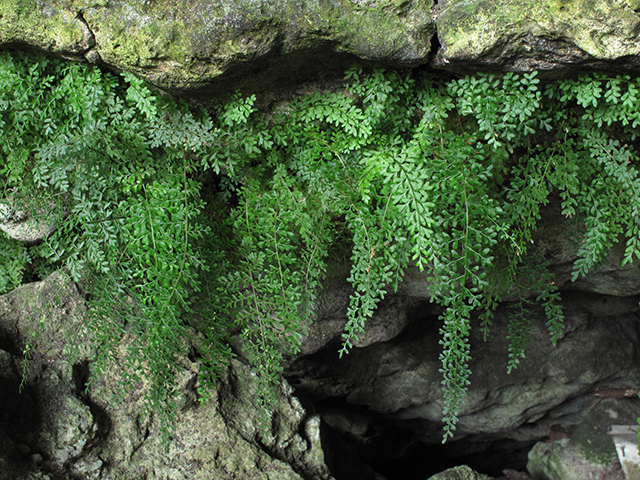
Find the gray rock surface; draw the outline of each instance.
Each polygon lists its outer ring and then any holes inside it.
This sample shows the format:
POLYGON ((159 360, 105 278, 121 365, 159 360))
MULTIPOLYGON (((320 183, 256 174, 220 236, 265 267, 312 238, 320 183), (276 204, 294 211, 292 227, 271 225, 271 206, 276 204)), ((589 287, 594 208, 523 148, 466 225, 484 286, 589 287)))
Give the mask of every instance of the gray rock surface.
POLYGON ((554 75, 587 68, 633 71, 640 69, 638 0, 618 0, 555 2, 540 0, 410 0, 401 2, 388 0, 283 1, 265 0, 215 1, 119 0, 87 2, 83 0, 6 0, 1 4, 0 45, 27 44, 67 57, 105 64, 115 69, 132 71, 164 88, 212 93, 221 88, 278 89, 284 84, 300 84, 310 77, 337 75, 355 59, 379 61, 397 67, 432 63, 436 67, 462 73, 474 73, 479 70, 552 71, 554 75), (438 49, 432 49, 437 30, 438 49))
MULTIPOLYGON (((638 297, 623 298, 565 291, 563 306, 566 318, 564 336, 555 347, 551 346, 542 312, 536 319, 533 336, 526 355, 516 370, 507 375, 509 305, 498 308, 489 341, 485 343, 478 328, 471 331, 471 382, 453 443, 462 441, 476 443, 498 438, 527 443, 548 436, 553 425, 572 425, 581 421, 583 413, 600 401, 599 391, 633 395, 638 393, 640 382, 638 297)), ((331 427, 353 439, 374 457, 386 455, 390 458, 401 456, 417 444, 425 443, 435 445, 441 441, 442 396, 439 355, 440 351, 438 309, 429 303, 423 303, 406 311, 410 322, 403 332, 388 340, 353 349, 345 358, 338 359, 335 342, 311 355, 299 356, 290 366, 287 375, 291 383, 315 402, 323 418, 331 427)), ((385 302, 397 303, 397 299, 390 299, 385 302)))
POLYGON ((625 475, 620 465, 613 440, 609 434, 612 425, 635 423, 640 410, 640 399, 636 398, 619 399, 605 398, 586 413, 582 422, 565 433, 564 438, 537 443, 530 452, 527 470, 536 478, 542 480, 576 480, 586 478, 605 478, 609 480, 625 480, 625 475))
POLYGON ((41 240, 55 231, 57 224, 54 218, 45 213, 39 214, 30 214, 24 211, 18 210, 5 203, 0 203, 0 230, 4 231, 10 238, 27 243, 33 243, 41 240))
POLYGON ((275 74, 283 79, 292 74, 291 66, 311 68, 317 72, 342 57, 387 61, 407 65, 423 64, 428 56, 435 27, 431 14, 433 0, 413 0, 406 2, 341 0, 329 2, 309 2, 264 0, 218 1, 123 1, 117 0, 92 2, 47 0, 43 1, 4 2, 2 6, 3 21, 0 25, 0 44, 23 42, 68 56, 103 62, 116 68, 132 71, 163 87, 187 90, 199 89, 221 75, 231 76, 241 82, 250 70, 270 69, 278 59, 295 58, 295 62, 286 62, 287 67, 274 69, 275 74))
POLYGON ((430 477, 429 476, 429 480, 491 480, 491 477, 477 472, 465 465, 451 468, 430 477))
POLYGON ((92 349, 86 342, 86 311, 79 290, 64 274, 56 273, 41 282, 26 285, 0 297, 0 480, 53 479, 189 479, 325 480, 329 478, 320 441, 320 419, 305 410, 284 381, 277 397, 272 422, 263 437, 257 429, 260 412, 255 402, 256 394, 255 374, 239 360, 232 360, 211 399, 201 405, 194 400, 199 364, 185 360, 185 367, 176 380, 181 387, 180 408, 171 416, 169 440, 161 435, 158 418, 150 417, 143 393, 149 385, 143 380, 123 402, 113 402, 116 387, 127 379, 119 360, 131 338, 125 336, 113 354, 112 363, 104 375, 95 375, 91 367, 92 349), (30 361, 23 365, 20 353, 29 350, 30 361), (25 364, 27 368, 24 384, 20 389, 25 364))
POLYGON ((593 1, 549 2, 542 0, 446 0, 439 3, 436 23, 441 47, 435 62, 439 66, 450 69, 469 72, 490 69, 525 71, 537 70, 544 71, 552 70, 563 71, 590 68, 603 68, 637 70, 640 65, 639 58, 640 48, 638 42, 640 19, 637 0, 622 1, 610 0, 593 1))

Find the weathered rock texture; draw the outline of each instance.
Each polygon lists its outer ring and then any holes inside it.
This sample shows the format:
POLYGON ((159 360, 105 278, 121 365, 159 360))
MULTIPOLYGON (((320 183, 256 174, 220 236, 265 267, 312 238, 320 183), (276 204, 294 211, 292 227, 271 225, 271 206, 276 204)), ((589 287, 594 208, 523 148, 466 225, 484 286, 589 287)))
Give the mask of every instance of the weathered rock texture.
POLYGON ((278 58, 296 56, 297 69, 315 63, 322 57, 327 64, 339 54, 347 54, 353 58, 388 61, 406 65, 422 64, 428 56, 435 27, 431 16, 432 0, 416 0, 409 2, 355 2, 347 0, 306 2, 265 0, 244 0, 239 2, 198 0, 122 1, 117 0, 93 2, 47 0, 43 2, 6 0, 0 7, 0 43, 26 43, 68 56, 103 62, 113 67, 132 71, 164 87, 190 90, 201 87, 222 74, 247 74, 242 65, 266 68, 278 58))
MULTIPOLYGON (((481 332, 474 328, 471 334, 472 374, 468 395, 461 413, 456 435, 449 445, 452 457, 481 450, 499 439, 512 439, 512 450, 518 445, 530 444, 549 435, 555 425, 566 428, 580 423, 583 414, 607 396, 636 396, 640 388, 640 378, 638 297, 617 298, 609 296, 566 292, 563 305, 567 321, 564 336, 553 348, 546 332, 543 314, 539 315, 531 343, 518 369, 507 375, 509 304, 498 309, 489 342, 483 343, 481 332)), ((438 311, 427 302, 413 303, 406 299, 391 297, 385 304, 405 304, 408 308, 399 318, 409 318, 407 326, 399 335, 355 349, 345 358, 338 359, 336 342, 294 361, 288 372, 288 379, 300 392, 312 399, 327 423, 360 446, 363 454, 372 461, 391 460, 408 455, 416 445, 437 445, 441 439, 442 396, 439 355, 440 351, 438 311)), ((385 328, 374 316, 371 329, 385 328)), ((493 459, 498 464, 506 460, 493 459)), ((322 329, 322 318, 317 328, 322 329)))
MULTIPOLYGON (((607 69, 619 73, 640 71, 640 0, 439 0, 323 0, 298 2, 293 0, 0 0, 0 46, 31 46, 63 56, 133 72, 164 88, 204 95, 237 88, 253 91, 290 89, 311 78, 336 79, 353 60, 381 62, 394 68, 427 64, 457 73, 491 70, 541 71, 559 76, 587 69, 607 69)), ((640 388, 639 316, 640 270, 635 265, 619 268, 622 251, 616 246, 605 265, 586 278, 570 283, 573 249, 553 241, 563 235, 562 219, 547 217, 535 242, 554 265, 557 285, 563 289, 567 328, 556 348, 551 347, 541 314, 526 358, 512 375, 506 375, 509 302, 498 309, 490 342, 484 344, 478 331, 472 331, 473 378, 454 441, 439 451, 442 405, 438 308, 429 302, 429 286, 418 270, 410 270, 396 295, 387 296, 352 352, 339 362, 336 351, 345 319, 350 287, 337 276, 327 287, 318 321, 286 374, 293 384, 317 405, 336 446, 328 463, 339 464, 341 453, 402 475, 407 456, 429 446, 431 462, 444 468, 462 456, 507 467, 540 439, 570 431, 604 398, 634 396, 640 388)), ((268 442, 258 441, 250 370, 234 361, 210 404, 196 407, 193 390, 198 365, 186 361, 181 382, 184 392, 182 409, 176 414, 174 441, 164 451, 154 422, 139 417, 144 407, 135 396, 117 408, 106 401, 113 382, 121 381, 117 367, 85 394, 83 384, 90 376, 91 351, 80 351, 74 361, 65 354, 62 331, 83 337, 83 304, 74 286, 57 276, 37 285, 29 285, 0 299, 0 469, 12 478, 50 478, 72 474, 94 479, 120 475, 129 478, 322 478, 327 475, 318 435, 318 417, 308 416, 284 385, 279 407, 283 420, 268 442), (23 393, 19 393, 22 351, 28 338, 35 347, 23 393)), ((360 462, 359 473, 349 470, 342 478, 380 478, 360 462)))
POLYGON ((43 212, 34 213, 32 214, 12 208, 9 204, 0 203, 0 229, 10 237, 21 242, 32 243, 38 242, 55 231, 57 224, 54 218, 43 212))
POLYGON ((622 69, 636 69, 640 64, 640 45, 638 41, 640 21, 639 9, 640 3, 636 0, 603 0, 599 1, 581 0, 535 0, 524 2, 520 0, 446 0, 438 5, 437 28, 441 46, 436 62, 438 66, 469 71, 491 68, 510 69, 518 71, 545 70, 574 70, 587 67, 622 69))
POLYGON ((636 0, 532 0, 441 0, 437 4, 432 0, 354 0, 314 1, 244 0, 240 1, 176 0, 99 0, 92 2, 81 0, 3 0, 0 4, 0 45, 31 45, 66 57, 103 63, 116 69, 129 70, 165 88, 213 92, 219 88, 230 89, 240 86, 263 89, 301 82, 307 78, 331 71, 335 75, 353 60, 379 61, 397 67, 431 63, 436 67, 459 72, 474 72, 488 69, 526 71, 535 70, 564 72, 590 68, 636 71, 640 68, 640 3, 636 0))
MULTIPOLYGON (((537 312, 532 340, 518 369, 507 375, 509 339, 508 322, 515 304, 506 301, 497 311, 489 340, 485 343, 475 321, 471 333, 471 382, 454 439, 444 447, 437 446, 441 440, 442 396, 439 352, 440 307, 430 302, 425 275, 410 270, 397 293, 386 298, 366 326, 366 331, 350 354, 339 360, 337 353, 348 304, 348 284, 336 279, 325 295, 322 310, 298 357, 290 365, 287 377, 300 393, 311 399, 328 425, 356 445, 363 459, 375 466, 405 463, 412 453, 423 451, 434 459, 433 464, 445 468, 457 463, 474 462, 472 467, 499 475, 490 465, 523 468, 527 452, 535 442, 553 435, 556 430, 570 430, 583 422, 584 416, 606 398, 637 397, 640 387, 640 270, 637 265, 620 268, 619 247, 614 248, 609 258, 601 268, 578 282, 570 283, 569 276, 575 256, 569 242, 561 241, 560 228, 553 214, 547 213, 535 240, 557 273, 557 284, 563 289, 564 335, 554 348, 550 342, 543 310, 537 312)), ((635 403, 636 417, 640 416, 640 404, 635 403)))
POLYGON ((431 477, 429 480, 490 480, 491 477, 479 473, 474 471, 466 465, 452 468, 431 477))
MULTIPOLYGON (((145 382, 140 383, 122 403, 112 403, 115 388, 127 380, 119 366, 120 350, 114 352, 114 362, 104 376, 94 376, 91 368, 92 348, 81 341, 85 336, 86 315, 83 301, 75 285, 60 274, 54 274, 42 282, 26 285, 0 298, 0 480, 41 479, 186 479, 226 480, 235 478, 273 480, 329 479, 320 443, 319 416, 309 415, 284 382, 277 399, 272 426, 265 437, 258 432, 260 409, 255 403, 254 373, 240 361, 233 360, 210 401, 200 405, 196 400, 195 386, 197 381, 198 364, 185 360, 184 370, 177 379, 181 389, 179 408, 170 420, 170 435, 168 440, 162 437, 157 420, 150 416, 144 400, 145 382), (22 353, 28 343, 30 355, 24 382, 21 388, 23 370, 22 353)), ((127 342, 126 336, 118 348, 124 350, 127 342)))
POLYGON ((574 429, 567 431, 557 431, 551 441, 537 443, 529 453, 528 470, 534 477, 543 480, 577 480, 583 478, 603 478, 609 480, 625 480, 625 475, 619 461, 615 445, 609 433, 612 425, 624 425, 635 424, 640 408, 640 400, 636 398, 618 399, 606 398, 586 412, 583 422, 574 429))

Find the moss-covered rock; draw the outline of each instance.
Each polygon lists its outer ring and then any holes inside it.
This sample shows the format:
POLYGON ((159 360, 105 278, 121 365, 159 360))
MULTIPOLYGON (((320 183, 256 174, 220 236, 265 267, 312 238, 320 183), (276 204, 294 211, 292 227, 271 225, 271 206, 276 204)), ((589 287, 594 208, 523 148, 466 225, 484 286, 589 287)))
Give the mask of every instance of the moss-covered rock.
POLYGON ((640 403, 637 398, 625 398, 621 399, 607 398, 586 413, 583 421, 570 430, 570 435, 555 441, 537 443, 529 453, 527 468, 534 477, 541 480, 579 480, 587 478, 599 478, 624 479, 614 443, 609 433, 612 425, 620 423, 627 424, 635 423, 640 403))
POLYGON ((82 19, 82 11, 84 6, 81 2, 46 0, 42 1, 32 0, 3 0, 0 4, 0 44, 26 44, 36 46, 52 52, 68 55, 81 55, 95 44, 90 31, 82 19))
POLYGON ((451 468, 430 477, 429 480, 491 480, 492 477, 475 471, 466 465, 462 465, 457 467, 451 468))
POLYGON ((176 380, 181 392, 176 406, 163 421, 151 414, 145 393, 149 387, 149 380, 142 377, 122 401, 114 402, 122 384, 128 381, 122 357, 130 345, 131 337, 125 336, 111 353, 109 368, 99 376, 92 368, 93 350, 85 340, 87 316, 81 294, 75 284, 65 275, 57 273, 40 282, 26 285, 0 297, 0 406, 0 480, 38 478, 109 480, 153 479, 224 480, 236 478, 259 480, 322 480, 330 478, 320 443, 319 417, 307 413, 285 382, 276 394, 271 423, 264 436, 258 428, 261 412, 256 402, 255 376, 248 366, 234 359, 210 399, 200 405, 196 398, 199 364, 186 358, 176 380), (28 351, 30 359, 22 387, 22 351, 28 351), (168 427, 169 436, 163 435, 161 426, 168 427))
POLYGON ((39 241, 51 234, 56 228, 56 220, 44 212, 36 212, 32 215, 26 212, 14 209, 9 205, 4 203, 0 203, 0 229, 12 238, 19 241, 30 243, 39 241))
POLYGON ((354 2, 349 0, 300 2, 275 0, 209 1, 203 0, 99 1, 67 0, 38 2, 9 0, 1 4, 0 44, 17 42, 35 45, 51 51, 86 55, 95 62, 99 59, 116 68, 132 71, 164 87, 184 90, 198 88, 240 65, 305 52, 313 52, 315 56, 334 57, 339 54, 347 54, 364 59, 413 65, 427 61, 435 26, 431 17, 432 0, 354 2))
POLYGON ((636 0, 440 0, 343 0, 284 1, 274 0, 209 1, 205 0, 6 0, 0 3, 0 44, 29 44, 63 55, 105 63, 117 69, 132 71, 164 88, 208 93, 243 86, 254 91, 265 84, 299 83, 312 74, 317 76, 330 69, 335 75, 355 59, 379 61, 395 66, 417 65, 432 61, 437 67, 464 72, 492 69, 525 71, 538 70, 564 71, 583 67, 640 70, 640 2, 636 0), (431 42, 436 30, 442 47, 433 60, 431 42))
POLYGON ((637 0, 527 0, 447 0, 440 9, 437 19, 438 34, 442 47, 436 62, 441 67, 468 70, 485 69, 489 67, 527 71, 575 68, 586 65, 604 67, 625 61, 627 70, 634 65, 633 58, 640 53, 639 33, 640 17, 637 12, 640 5, 637 0))

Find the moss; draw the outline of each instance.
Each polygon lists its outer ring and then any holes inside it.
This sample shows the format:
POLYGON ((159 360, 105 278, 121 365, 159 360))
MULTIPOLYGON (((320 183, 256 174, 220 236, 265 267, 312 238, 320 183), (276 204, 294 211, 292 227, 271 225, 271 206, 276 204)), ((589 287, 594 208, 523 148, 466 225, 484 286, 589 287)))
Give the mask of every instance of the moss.
POLYGON ((591 463, 606 466, 613 464, 617 458, 617 454, 613 440, 607 434, 607 430, 597 426, 591 426, 581 425, 571 438, 581 449, 586 459, 591 463))
POLYGON ((131 71, 165 88, 186 89, 199 88, 236 65, 257 60, 268 55, 279 55, 321 48, 354 55, 366 59, 420 63, 427 60, 431 38, 436 30, 430 15, 434 0, 391 0, 379 2, 325 1, 308 2, 265 0, 222 1, 215 4, 205 0, 48 0, 44 4, 35 0, 8 0, 0 4, 0 14, 3 20, 0 30, 0 43, 29 43, 51 51, 82 54, 90 48, 87 29, 77 14, 81 13, 95 39, 95 51, 103 61, 118 68, 131 71))
POLYGON ((433 0, 395 1, 382 2, 374 7, 360 6, 346 0, 342 2, 294 2, 242 0, 238 2, 223 2, 215 5, 203 0, 155 0, 151 2, 112 0, 107 8, 88 8, 83 14, 96 37, 97 51, 105 62, 133 71, 159 85, 170 88, 198 88, 235 65, 273 54, 279 55, 322 47, 368 59, 397 60, 409 63, 426 61, 435 27, 430 16, 433 0))
POLYGON ((640 47, 636 41, 636 34, 640 19, 633 9, 637 7, 637 0, 621 0, 617 2, 602 2, 591 0, 534 0, 524 3, 519 0, 479 0, 471 2, 452 0, 441 14, 438 23, 438 30, 441 41, 446 48, 446 57, 466 58, 481 57, 489 53, 495 54, 496 49, 508 49, 510 55, 526 55, 531 48, 525 39, 527 34, 549 40, 567 40, 596 58, 611 59, 640 52, 640 47))
POLYGON ((0 4, 0 43, 26 43, 41 46, 51 51, 58 52, 64 51, 79 52, 89 48, 83 35, 81 22, 77 19, 78 11, 73 4, 62 5, 25 0, 3 0, 0 4))
POLYGON ((435 475, 429 478, 429 480, 491 480, 491 477, 484 474, 479 473, 473 470, 469 467, 465 465, 451 468, 435 475))

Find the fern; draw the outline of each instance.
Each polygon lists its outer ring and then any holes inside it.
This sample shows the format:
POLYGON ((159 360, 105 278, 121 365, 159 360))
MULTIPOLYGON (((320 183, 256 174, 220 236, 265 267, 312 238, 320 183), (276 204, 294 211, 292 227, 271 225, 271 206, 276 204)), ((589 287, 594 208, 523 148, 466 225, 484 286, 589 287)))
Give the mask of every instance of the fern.
POLYGON ((56 220, 58 229, 38 245, 23 246, 4 237, 0 267, 1 289, 15 288, 27 273, 41 276, 61 267, 88 286, 94 342, 103 361, 115 340, 127 334, 135 338, 125 366, 134 386, 144 372, 152 381, 148 396, 155 411, 171 412, 176 387, 172 379, 182 355, 195 344, 205 364, 198 389, 202 401, 229 353, 228 336, 234 334, 259 375, 261 401, 267 411, 285 361, 297 352, 315 314, 315 305, 331 249, 349 249, 351 294, 340 356, 355 348, 379 302, 401 282, 406 269, 414 264, 430 281, 430 297, 443 306, 441 333, 443 440, 453 436, 471 377, 469 333, 477 321, 487 341, 494 309, 510 298, 508 372, 524 360, 537 311, 544 310, 551 343, 562 339, 563 317, 559 292, 533 240, 543 209, 556 197, 563 215, 582 227, 573 280, 597 268, 621 235, 626 236, 625 264, 640 256, 640 186, 633 143, 640 120, 638 80, 628 76, 569 79, 542 85, 536 74, 477 75, 449 81, 415 72, 354 67, 347 72, 345 89, 301 97, 266 114, 256 110, 257 97, 237 94, 205 108, 165 95, 130 74, 115 76, 92 67, 4 52, 0 56, 1 202, 56 220))

